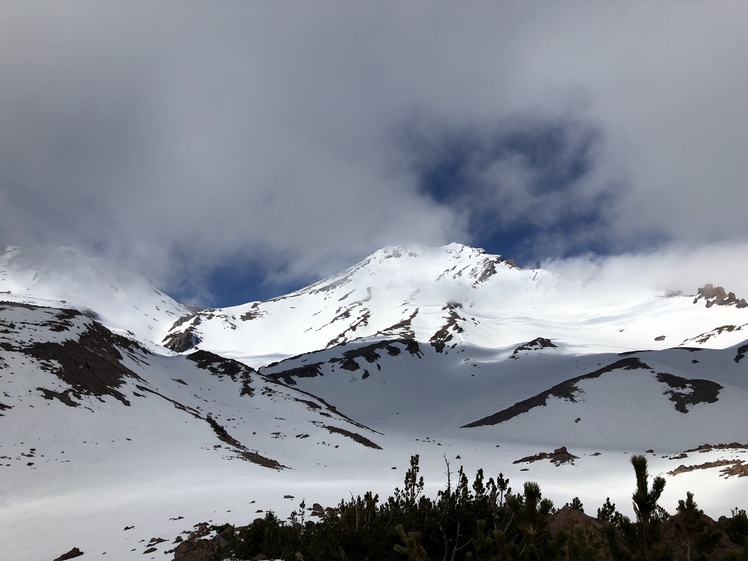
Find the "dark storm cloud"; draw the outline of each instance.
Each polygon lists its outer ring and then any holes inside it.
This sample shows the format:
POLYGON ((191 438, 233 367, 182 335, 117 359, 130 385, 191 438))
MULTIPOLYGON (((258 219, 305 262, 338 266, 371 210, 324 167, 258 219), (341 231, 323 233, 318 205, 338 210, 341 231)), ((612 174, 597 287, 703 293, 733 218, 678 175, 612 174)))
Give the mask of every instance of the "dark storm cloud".
POLYGON ((529 3, 451 5, 416 2, 359 4, 324 2, 312 4, 155 2, 4 3, 0 30, 0 240, 18 243, 67 243, 129 261, 165 286, 200 293, 211 272, 232 263, 262 267, 279 282, 329 273, 384 244, 411 240, 430 244, 481 239, 482 232, 521 232, 537 256, 562 254, 570 248, 627 250, 651 239, 690 244, 746 239, 748 112, 746 8, 743 3, 625 3, 570 2, 558 7, 529 3))

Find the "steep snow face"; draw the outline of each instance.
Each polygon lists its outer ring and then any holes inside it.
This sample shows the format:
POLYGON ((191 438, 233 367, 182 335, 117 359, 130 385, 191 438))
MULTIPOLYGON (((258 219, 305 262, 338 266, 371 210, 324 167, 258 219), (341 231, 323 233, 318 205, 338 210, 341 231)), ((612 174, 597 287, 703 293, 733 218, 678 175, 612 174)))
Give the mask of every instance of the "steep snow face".
POLYGON ((0 297, 4 299, 55 307, 72 307, 86 312, 91 311, 106 325, 114 329, 130 332, 142 340, 159 341, 178 318, 190 313, 188 309, 153 287, 143 278, 102 260, 90 258, 71 248, 41 249, 23 249, 7 246, 0 256, 0 297))
POLYGON ((332 347, 363 338, 405 338, 432 345, 438 351, 465 346, 482 349, 511 349, 537 338, 549 338, 561 344, 563 353, 578 354, 667 348, 679 345, 721 347, 737 344, 748 336, 748 309, 729 299, 723 300, 730 305, 715 305, 697 295, 668 295, 635 287, 613 293, 591 280, 563 278, 549 271, 520 269, 510 260, 459 244, 435 248, 411 244, 386 247, 341 273, 283 297, 229 308, 202 311, 173 329, 165 343, 179 351, 195 346, 230 356, 257 367, 303 353, 332 347))

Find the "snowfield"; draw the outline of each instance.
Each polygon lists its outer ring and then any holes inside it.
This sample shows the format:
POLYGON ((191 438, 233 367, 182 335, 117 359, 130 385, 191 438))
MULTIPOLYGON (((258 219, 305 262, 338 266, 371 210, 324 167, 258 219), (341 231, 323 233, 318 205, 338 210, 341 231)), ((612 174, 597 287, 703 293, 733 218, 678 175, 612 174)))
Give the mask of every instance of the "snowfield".
POLYGON ((534 480, 558 507, 578 496, 592 515, 607 497, 629 516, 634 479, 630 455, 646 453, 652 474, 668 479, 661 505, 672 512, 689 490, 706 513, 714 518, 748 504, 748 485, 724 470, 748 461, 748 306, 727 292, 695 286, 691 295, 645 291, 640 287, 613 295, 592 281, 564 278, 545 270, 523 270, 501 257, 456 244, 438 249, 412 245, 385 248, 340 274, 283 297, 230 308, 192 312, 138 278, 69 250, 41 255, 10 247, 0 258, 0 537, 4 560, 53 559, 76 546, 89 558, 159 559, 200 522, 245 524, 271 510, 284 519, 302 503, 335 506, 340 500, 372 490, 384 499, 402 482, 412 454, 419 454, 427 492, 433 496, 446 485, 446 460, 454 473, 462 465, 470 478, 482 467, 488 477, 503 473, 515 490, 534 480), (577 458, 557 466, 548 459, 519 461, 564 447, 577 458))

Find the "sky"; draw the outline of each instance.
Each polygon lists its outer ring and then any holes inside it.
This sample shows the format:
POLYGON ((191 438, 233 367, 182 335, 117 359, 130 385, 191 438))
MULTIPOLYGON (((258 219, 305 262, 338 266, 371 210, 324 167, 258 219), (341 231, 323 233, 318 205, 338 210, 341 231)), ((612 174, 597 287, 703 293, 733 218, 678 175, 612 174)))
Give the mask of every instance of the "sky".
POLYGON ((744 2, 417 2, 245 2, 237 1, 33 2, 6 0, 0 10, 0 243, 19 245, 69 245, 133 268, 180 301, 208 305, 229 305, 282 294, 350 266, 384 245, 411 241, 436 246, 456 241, 514 258, 520 265, 588 269, 615 262, 611 270, 661 267, 687 259, 691 271, 699 268, 697 256, 720 255, 725 272, 739 277, 748 253, 748 35, 748 5, 744 2))

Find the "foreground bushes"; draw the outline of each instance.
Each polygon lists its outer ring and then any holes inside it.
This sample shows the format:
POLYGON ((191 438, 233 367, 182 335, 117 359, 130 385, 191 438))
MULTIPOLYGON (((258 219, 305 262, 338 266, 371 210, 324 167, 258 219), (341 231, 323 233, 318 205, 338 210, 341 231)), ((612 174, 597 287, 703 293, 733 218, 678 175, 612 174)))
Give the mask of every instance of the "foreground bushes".
POLYGON ((661 477, 650 480, 644 456, 632 457, 637 483, 632 498, 636 521, 621 515, 608 498, 597 511, 596 519, 584 514, 582 503, 576 498, 557 511, 549 499, 544 499, 537 483, 526 482, 521 492, 514 493, 503 475, 486 480, 482 470, 478 470, 472 485, 461 468, 454 483, 448 466, 448 486, 433 499, 423 496, 424 481, 419 475, 419 456, 413 456, 402 489, 396 488, 392 496, 383 501, 371 493, 341 501, 337 508, 325 510, 317 521, 306 520, 306 506, 303 502, 287 521, 280 520, 271 513, 243 528, 216 527, 223 537, 214 559, 252 559, 257 556, 295 561, 376 560, 418 561, 437 560, 504 561, 599 560, 622 561, 689 560, 748 560, 748 517, 743 509, 735 509, 730 518, 724 517, 715 522, 699 509, 691 493, 679 502, 676 514, 671 516, 657 503, 666 483, 661 477))

